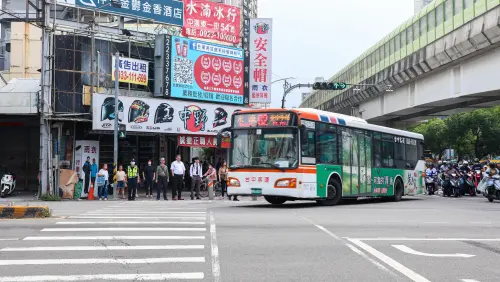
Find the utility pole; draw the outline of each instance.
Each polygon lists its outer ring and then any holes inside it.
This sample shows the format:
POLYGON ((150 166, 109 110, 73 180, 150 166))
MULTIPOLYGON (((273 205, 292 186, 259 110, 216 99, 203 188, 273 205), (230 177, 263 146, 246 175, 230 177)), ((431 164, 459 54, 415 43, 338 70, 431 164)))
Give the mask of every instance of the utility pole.
MULTIPOLYGON (((114 103, 115 101, 114 110, 115 108, 114 119, 114 173, 116 174, 117 169, 118 169, 117 165, 118 159, 118 138, 119 116, 119 101, 118 95, 119 87, 119 67, 120 55, 118 51, 115 54, 115 84, 114 103)), ((113 184, 113 198, 117 200, 116 189, 116 184, 113 184)))
POLYGON ((284 81, 283 87, 284 89, 284 93, 282 99, 282 108, 285 108, 285 102, 287 91, 291 86, 291 85, 287 80, 286 78, 284 81))

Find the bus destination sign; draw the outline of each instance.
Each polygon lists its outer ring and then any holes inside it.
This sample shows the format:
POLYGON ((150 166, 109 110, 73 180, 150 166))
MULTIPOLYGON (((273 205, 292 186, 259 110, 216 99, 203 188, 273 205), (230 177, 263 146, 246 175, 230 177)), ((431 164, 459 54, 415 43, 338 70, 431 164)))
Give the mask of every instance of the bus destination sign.
POLYGON ((274 112, 272 113, 263 113, 241 114, 236 114, 234 118, 234 127, 238 128, 253 127, 276 127, 289 126, 293 125, 295 119, 293 118, 291 113, 287 112, 274 112))

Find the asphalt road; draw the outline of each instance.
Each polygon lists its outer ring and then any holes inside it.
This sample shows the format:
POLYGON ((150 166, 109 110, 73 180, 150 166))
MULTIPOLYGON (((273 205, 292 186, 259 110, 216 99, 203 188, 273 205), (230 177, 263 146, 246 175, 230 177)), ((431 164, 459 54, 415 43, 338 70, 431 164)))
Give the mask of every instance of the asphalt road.
POLYGON ((108 202, 69 202, 49 203, 54 212, 54 218, 41 220, 0 220, 0 282, 11 281, 173 281, 187 280, 204 281, 410 281, 451 281, 474 282, 500 281, 500 269, 497 265, 500 260, 500 202, 490 203, 483 197, 454 199, 435 196, 420 196, 406 199, 398 203, 375 200, 363 200, 334 207, 322 207, 306 202, 293 202, 278 206, 271 206, 262 201, 244 200, 240 202, 218 201, 165 201, 108 202))

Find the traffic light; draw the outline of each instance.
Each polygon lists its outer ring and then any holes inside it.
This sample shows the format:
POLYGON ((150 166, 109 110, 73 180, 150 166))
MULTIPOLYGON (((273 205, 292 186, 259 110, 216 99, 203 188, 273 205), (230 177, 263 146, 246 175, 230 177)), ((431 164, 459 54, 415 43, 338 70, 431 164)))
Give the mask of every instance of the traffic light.
POLYGON ((126 138, 126 125, 124 124, 119 124, 118 135, 119 139, 123 139, 126 138))
POLYGON ((343 90, 347 88, 347 84, 342 82, 334 82, 336 83, 330 82, 331 83, 323 82, 317 82, 313 84, 313 90, 343 90))

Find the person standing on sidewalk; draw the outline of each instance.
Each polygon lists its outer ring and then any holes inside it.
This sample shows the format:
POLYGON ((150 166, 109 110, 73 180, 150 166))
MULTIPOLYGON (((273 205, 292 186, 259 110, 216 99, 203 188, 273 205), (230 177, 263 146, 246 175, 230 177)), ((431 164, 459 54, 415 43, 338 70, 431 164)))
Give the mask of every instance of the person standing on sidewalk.
POLYGON ((91 169, 90 157, 87 157, 86 161, 83 166, 82 169, 84 173, 85 178, 84 181, 85 181, 84 186, 84 193, 87 194, 88 194, 89 190, 89 185, 91 178, 91 173, 90 175, 91 169))
POLYGON ((196 187, 196 199, 200 199, 200 191, 201 179, 203 175, 203 169, 200 163, 199 157, 195 157, 197 158, 194 158, 194 162, 190 167, 190 174, 189 174, 191 178, 191 200, 194 200, 194 196, 193 194, 196 187))
POLYGON ((119 169, 117 173, 116 172, 117 184, 117 196, 118 196, 121 189, 122 199, 125 199, 124 193, 125 187, 126 175, 124 170, 123 172, 123 166, 121 165, 119 165, 119 169))
POLYGON ((182 195, 182 191, 184 175, 186 170, 184 164, 181 160, 181 158, 180 154, 176 154, 176 159, 171 165, 171 171, 173 178, 173 186, 172 195, 173 195, 172 199, 176 201, 176 195, 178 200, 183 200, 182 195))
POLYGON ((134 201, 136 197, 137 190, 137 186, 140 182, 140 178, 138 168, 135 164, 135 159, 132 159, 129 166, 127 171, 128 189, 128 200, 130 201, 134 201))
POLYGON ((153 190, 154 182, 156 178, 156 172, 155 172, 153 167, 152 166, 152 161, 148 159, 148 163, 147 165, 144 169, 142 174, 143 174, 144 185, 146 189, 146 197, 153 197, 153 190))
POLYGON ((108 183, 109 175, 107 169, 107 164, 102 165, 102 169, 98 172, 97 176, 99 177, 99 181, 97 181, 98 185, 98 196, 100 201, 103 200, 107 201, 108 199, 108 183))
POLYGON ((169 172, 168 168, 165 164, 165 158, 162 157, 160 160, 160 165, 157 167, 156 172, 157 197, 157 201, 161 200, 160 199, 160 191, 163 191, 163 197, 166 202, 168 200, 167 196, 167 192, 169 176, 169 172))
POLYGON ((90 170, 91 176, 91 182, 94 186, 95 188, 95 183, 97 174, 99 169, 98 170, 98 165, 96 164, 96 160, 94 157, 93 160, 91 167, 91 172, 90 170))
MULTIPOLYGON (((225 193, 227 193, 227 165, 226 161, 223 160, 223 162, 219 169, 218 170, 218 174, 219 182, 221 183, 221 187, 222 199, 224 198, 225 193)), ((228 199, 230 199, 230 197, 228 194, 228 199)))

